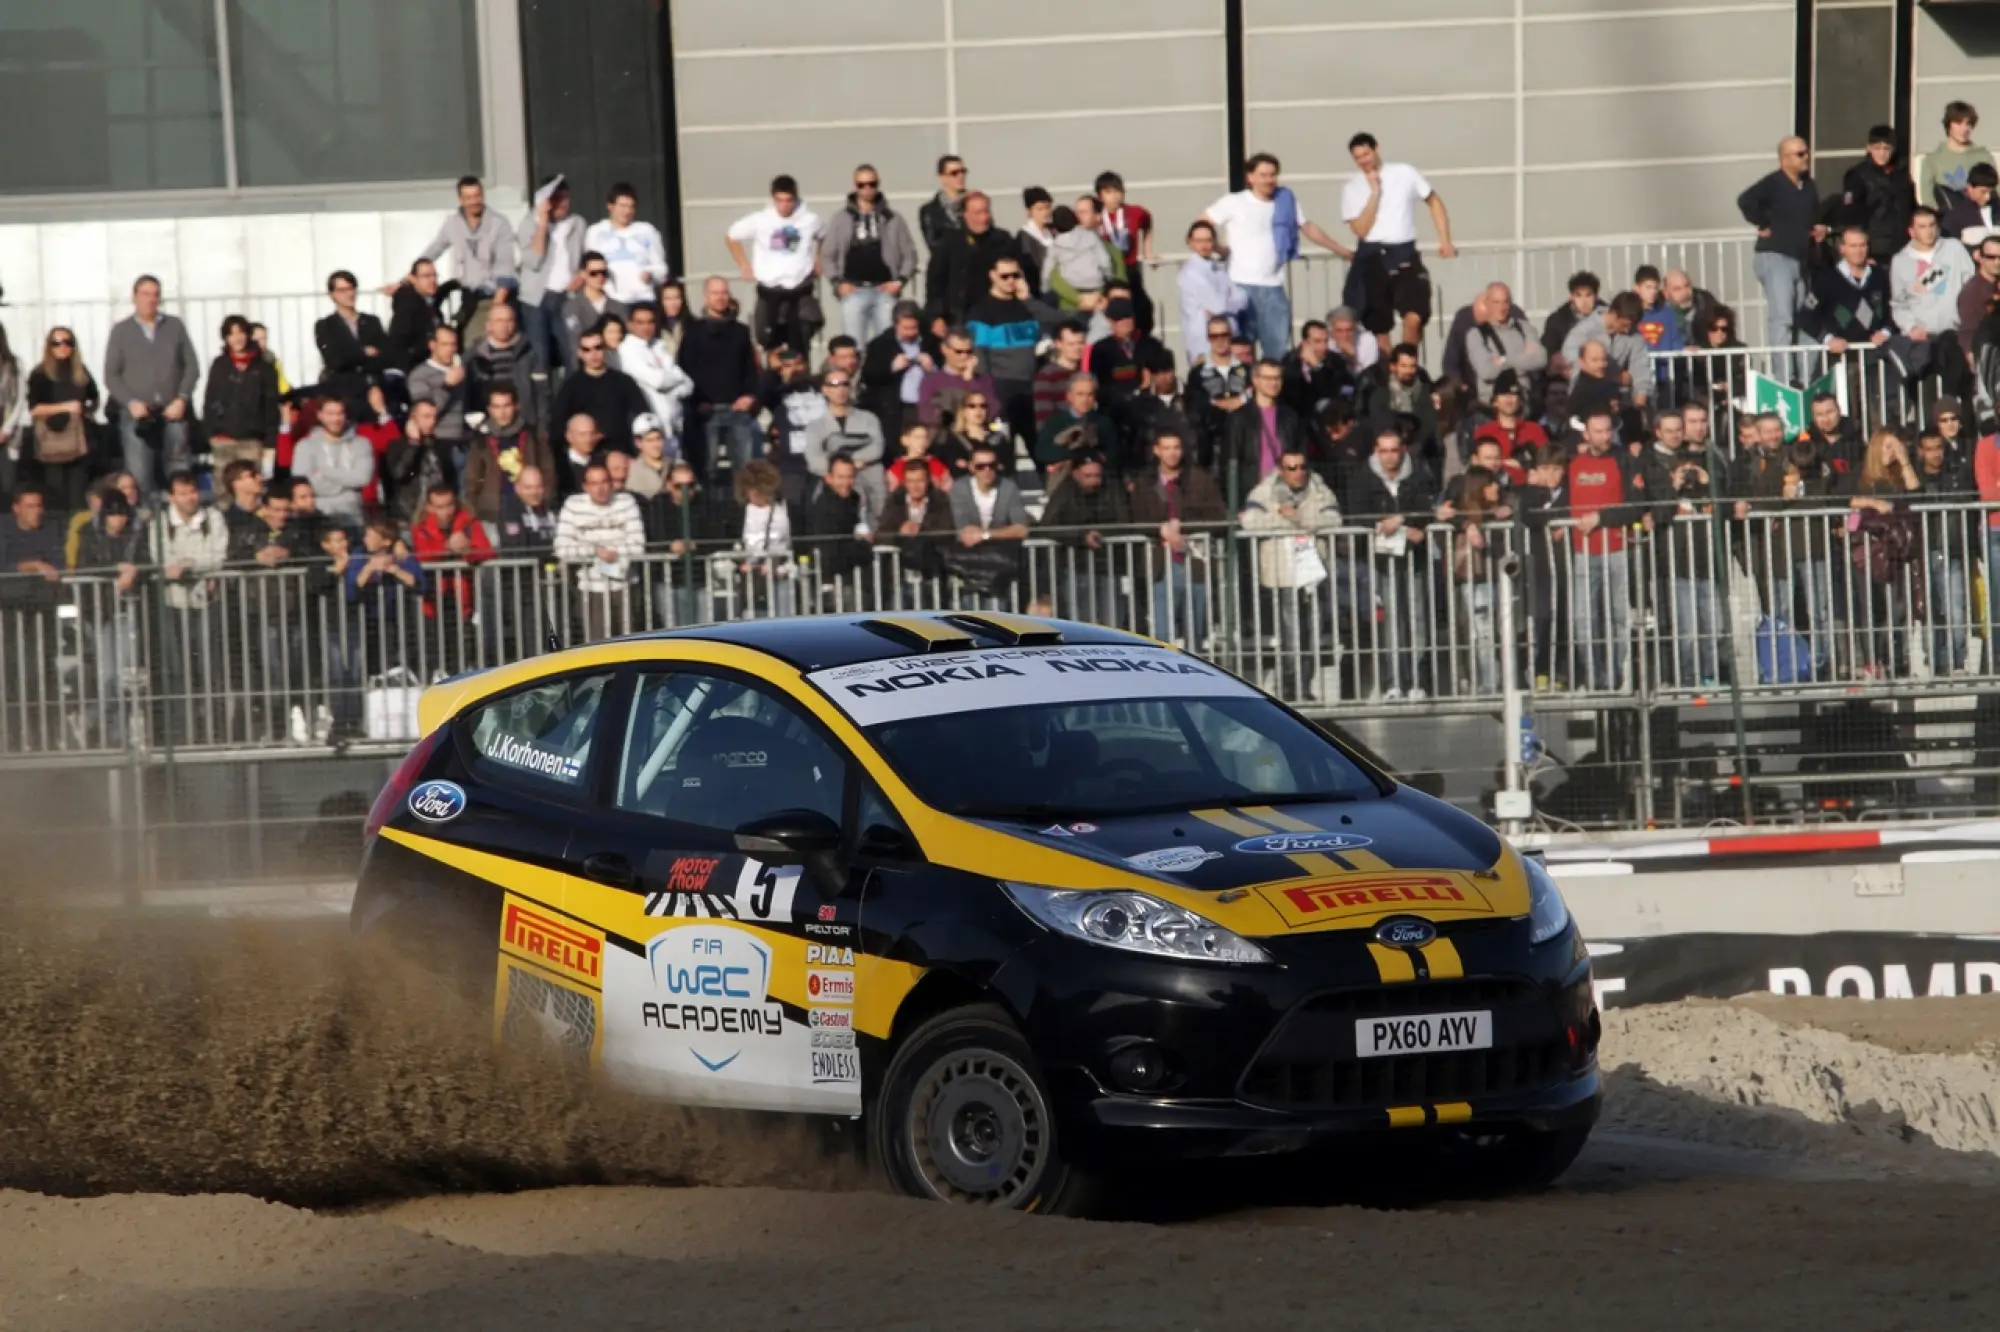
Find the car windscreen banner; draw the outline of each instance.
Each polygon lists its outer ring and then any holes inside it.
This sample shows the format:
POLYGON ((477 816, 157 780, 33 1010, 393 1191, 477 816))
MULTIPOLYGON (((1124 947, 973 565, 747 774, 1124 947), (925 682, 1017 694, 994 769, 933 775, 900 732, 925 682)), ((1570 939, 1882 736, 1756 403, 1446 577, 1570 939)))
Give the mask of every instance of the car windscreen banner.
POLYGON ((1725 998, 1748 994, 1767 993, 1877 999, 1953 996, 2000 992, 2000 937, 1866 932, 1834 932, 1802 935, 1694 933, 1625 940, 1591 940, 1593 978, 1601 1004, 1614 1008, 1694 997, 1725 998))
POLYGON ((1254 698, 1262 696, 1240 680, 1196 658, 1174 650, 1141 645, 1064 645, 921 655, 880 660, 813 672, 806 677, 861 727, 946 714, 1032 705, 1141 701, 1164 698, 1254 698))

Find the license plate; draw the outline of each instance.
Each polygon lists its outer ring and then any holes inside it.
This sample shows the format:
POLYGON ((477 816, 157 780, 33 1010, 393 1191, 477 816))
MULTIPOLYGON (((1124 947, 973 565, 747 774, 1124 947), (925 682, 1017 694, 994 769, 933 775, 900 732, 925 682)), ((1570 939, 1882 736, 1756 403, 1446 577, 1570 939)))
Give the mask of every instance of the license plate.
POLYGON ((1356 1020, 1356 1056, 1364 1058, 1397 1055, 1484 1049, 1493 1047, 1491 1010, 1434 1014, 1412 1017, 1389 1017, 1356 1020))

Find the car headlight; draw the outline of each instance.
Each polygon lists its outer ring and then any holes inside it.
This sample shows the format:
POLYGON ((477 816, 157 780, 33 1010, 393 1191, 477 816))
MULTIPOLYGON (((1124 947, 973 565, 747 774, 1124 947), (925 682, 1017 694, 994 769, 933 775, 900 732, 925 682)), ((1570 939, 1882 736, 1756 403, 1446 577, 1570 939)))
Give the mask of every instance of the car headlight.
POLYGON ((1522 861, 1530 887, 1530 904, 1531 944, 1541 944, 1558 936, 1569 926, 1570 916, 1565 901, 1545 866, 1535 859, 1522 855, 1522 861))
POLYGON ((1004 881, 1003 889, 1026 914, 1047 928, 1093 944, 1179 960, 1231 963, 1268 963, 1273 960, 1261 947, 1189 910, 1139 892, 1065 890, 1004 881))

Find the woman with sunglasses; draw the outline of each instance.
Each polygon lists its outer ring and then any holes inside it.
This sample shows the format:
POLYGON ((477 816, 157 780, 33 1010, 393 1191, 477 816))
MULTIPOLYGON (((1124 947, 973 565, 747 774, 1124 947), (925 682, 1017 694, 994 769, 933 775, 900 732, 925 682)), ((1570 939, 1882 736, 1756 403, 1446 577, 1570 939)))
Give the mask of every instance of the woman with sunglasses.
POLYGON ((1690 345, 1689 396, 1710 405, 1712 411, 1719 419, 1729 414, 1732 402, 1747 396, 1748 358, 1740 354, 1745 345, 1738 335, 1738 317, 1731 307, 1718 303, 1697 315, 1692 325, 1693 339, 1690 345))
POLYGON ((22 448, 23 473, 28 473, 31 459, 53 511, 70 514, 84 507, 88 490, 92 424, 101 403, 100 388, 83 364, 72 329, 60 325, 48 331, 40 364, 28 375, 27 394, 33 439, 22 448))
POLYGON ((967 472, 972 453, 980 447, 992 447, 1004 455, 1011 453, 1005 431, 993 421, 991 400, 983 391, 972 391, 965 395, 953 416, 951 429, 934 442, 930 452, 958 476, 967 472))

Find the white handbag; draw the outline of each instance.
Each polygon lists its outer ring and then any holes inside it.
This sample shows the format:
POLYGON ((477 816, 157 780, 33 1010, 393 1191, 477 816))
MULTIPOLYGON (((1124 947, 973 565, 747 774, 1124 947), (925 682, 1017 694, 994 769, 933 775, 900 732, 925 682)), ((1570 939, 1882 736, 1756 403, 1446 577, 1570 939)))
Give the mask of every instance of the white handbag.
POLYGON ((364 730, 369 740, 416 740, 419 732, 419 701, 424 689, 414 674, 402 667, 395 668, 367 679, 364 694, 364 730))

